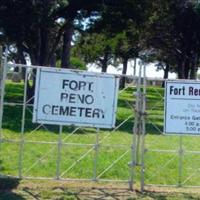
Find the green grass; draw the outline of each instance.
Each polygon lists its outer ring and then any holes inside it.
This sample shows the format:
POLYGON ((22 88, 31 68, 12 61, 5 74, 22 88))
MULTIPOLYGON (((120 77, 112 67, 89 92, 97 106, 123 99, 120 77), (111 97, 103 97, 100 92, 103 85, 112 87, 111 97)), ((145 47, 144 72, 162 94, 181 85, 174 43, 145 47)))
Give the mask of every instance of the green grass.
MULTIPOLYGON (((183 167, 181 177, 179 174, 179 136, 166 136, 162 135, 163 123, 163 98, 164 92, 163 88, 155 87, 147 87, 147 110, 145 146, 146 150, 145 157, 145 184, 174 185, 178 185, 181 180, 184 186, 191 185, 200 185, 199 167, 200 163, 200 155, 187 152, 190 151, 198 151, 200 148, 200 138, 193 136, 194 137, 183 136, 183 145, 184 153, 182 159, 183 167)), ((116 131, 101 129, 99 134, 100 146, 98 150, 97 165, 97 177, 99 174, 101 179, 124 180, 128 180, 130 176, 131 148, 133 137, 133 126, 134 116, 132 107, 136 104, 134 94, 136 88, 128 88, 119 95, 116 126, 125 121, 116 131)), ((42 127, 34 131, 33 130, 39 126, 32 123, 32 108, 26 109, 25 131, 23 138, 25 142, 23 146, 22 163, 22 175, 30 177, 41 177, 56 178, 56 163, 58 159, 58 149, 57 142, 59 137, 58 132, 58 126, 50 125, 45 125, 46 128, 42 127), (45 145, 44 142, 50 142, 45 145)), ((93 145, 96 140, 96 130, 91 128, 86 128, 78 130, 73 135, 69 134, 76 128, 71 126, 65 126, 61 137, 64 144, 61 146, 61 160, 59 173, 62 178, 89 179, 94 178, 94 158, 96 153, 93 145), (85 144, 89 146, 82 146, 79 144, 85 144), (84 155, 84 159, 79 159, 84 155)), ((19 159, 21 131, 22 106, 16 105, 9 106, 7 104, 4 108, 3 127, 3 139, 15 140, 15 143, 2 142, 0 149, 0 174, 6 175, 18 176, 19 170, 19 159)), ((23 98, 23 83, 13 83, 8 81, 6 85, 6 91, 5 102, 16 103, 22 102, 23 98)), ((141 168, 138 165, 135 169, 135 182, 139 185, 141 168)))

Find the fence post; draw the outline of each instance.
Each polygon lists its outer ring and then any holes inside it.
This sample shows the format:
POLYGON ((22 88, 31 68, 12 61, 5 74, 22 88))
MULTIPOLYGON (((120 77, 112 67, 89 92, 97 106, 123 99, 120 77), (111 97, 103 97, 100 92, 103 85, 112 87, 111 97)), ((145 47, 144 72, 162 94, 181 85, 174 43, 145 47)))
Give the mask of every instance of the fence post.
POLYGON ((59 127, 58 143, 57 145, 58 145, 57 157, 56 170, 56 179, 59 180, 60 178, 60 169, 61 155, 62 140, 62 137, 63 127, 61 124, 59 127))
POLYGON ((99 150, 99 133, 100 131, 98 127, 97 129, 96 138, 96 142, 94 146, 95 153, 94 156, 94 173, 93 171, 94 176, 93 180, 96 181, 97 181, 97 165, 99 150))
POLYGON ((25 78, 24 85, 23 104, 22 113, 21 128, 20 139, 19 156, 19 161, 18 165, 19 169, 18 170, 18 174, 19 178, 22 178, 22 174, 23 162, 23 157, 24 143, 25 141, 24 140, 25 124, 26 111, 27 101, 27 90, 28 74, 28 69, 26 68, 25 78))
POLYGON ((183 163, 183 143, 182 139, 183 141, 183 137, 184 136, 180 135, 179 140, 179 152, 178 150, 179 157, 179 167, 178 171, 179 169, 178 174, 178 187, 181 187, 182 185, 182 173, 183 165, 182 167, 183 163))
POLYGON ((4 62, 3 61, 3 50, 1 45, 0 47, 0 148, 1 150, 1 145, 3 137, 2 128, 3 115, 4 105, 4 98, 5 88, 6 72, 7 74, 6 70, 7 64, 8 50, 6 46, 6 52, 4 62))
POLYGON ((4 85, 3 81, 4 83, 3 76, 3 69, 2 54, 3 54, 2 50, 2 46, 0 46, 0 100, 1 98, 0 105, 0 151, 1 151, 2 135, 2 125, 3 109, 3 83, 4 85))
POLYGON ((142 126, 142 136, 141 153, 141 190, 143 193, 144 189, 145 181, 144 175, 145 171, 145 163, 144 159, 145 153, 145 143, 146 127, 146 122, 145 117, 146 119, 146 112, 145 114, 146 110, 146 67, 144 64, 143 75, 143 86, 142 103, 142 116, 141 120, 142 126))
POLYGON ((140 107, 141 87, 141 65, 139 71, 139 76, 137 82, 136 100, 135 111, 135 117, 134 122, 133 133, 131 149, 131 155, 132 159, 130 163, 130 175, 129 186, 130 190, 133 190, 133 186, 135 175, 135 171, 134 173, 136 163, 137 155, 138 152, 137 151, 138 137, 139 127, 140 121, 139 123, 140 115, 140 107))
POLYGON ((0 88, 2 88, 2 83, 3 75, 3 71, 2 58, 2 46, 0 46, 0 88))

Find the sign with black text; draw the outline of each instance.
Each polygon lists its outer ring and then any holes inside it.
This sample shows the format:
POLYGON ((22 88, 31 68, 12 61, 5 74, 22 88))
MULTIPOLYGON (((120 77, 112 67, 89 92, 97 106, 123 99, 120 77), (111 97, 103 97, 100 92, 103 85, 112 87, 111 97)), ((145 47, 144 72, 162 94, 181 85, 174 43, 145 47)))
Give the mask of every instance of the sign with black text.
POLYGON ((37 74, 33 118, 33 122, 48 124, 69 125, 73 125, 104 128, 111 128, 115 126, 115 117, 117 105, 117 100, 119 80, 116 76, 107 74, 100 74, 88 72, 83 72, 63 69, 49 68, 41 68, 37 70, 37 74))
POLYGON ((165 113, 164 132, 170 134, 189 134, 200 135, 200 82, 194 81, 183 81, 179 80, 181 81, 166 81, 165 88, 165 113))

